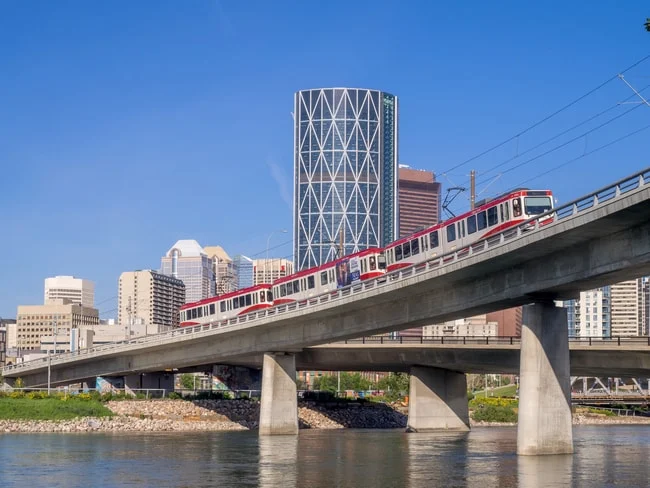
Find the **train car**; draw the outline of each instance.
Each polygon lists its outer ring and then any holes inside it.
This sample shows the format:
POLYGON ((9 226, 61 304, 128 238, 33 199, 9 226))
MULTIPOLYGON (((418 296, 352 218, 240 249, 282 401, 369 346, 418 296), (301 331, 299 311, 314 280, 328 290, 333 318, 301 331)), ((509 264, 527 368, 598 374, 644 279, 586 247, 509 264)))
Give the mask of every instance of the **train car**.
POLYGON ((369 248, 330 262, 318 267, 314 267, 274 281, 272 290, 273 298, 273 305, 285 304, 307 299, 320 294, 329 292, 364 280, 383 275, 385 271, 385 262, 383 252, 380 248, 369 248))
MULTIPOLYGON (((548 190, 537 190, 519 189, 488 201, 481 202, 471 211, 391 243, 385 249, 385 254, 388 273, 464 247, 515 226, 535 216, 551 210, 553 206, 552 192, 548 190)), ((550 214, 542 219, 543 225, 553 220, 550 214)))
POLYGON ((252 287, 186 304, 180 308, 180 323, 181 327, 198 325, 228 319, 236 316, 245 314, 273 306, 273 301, 270 284, 263 284, 252 287))

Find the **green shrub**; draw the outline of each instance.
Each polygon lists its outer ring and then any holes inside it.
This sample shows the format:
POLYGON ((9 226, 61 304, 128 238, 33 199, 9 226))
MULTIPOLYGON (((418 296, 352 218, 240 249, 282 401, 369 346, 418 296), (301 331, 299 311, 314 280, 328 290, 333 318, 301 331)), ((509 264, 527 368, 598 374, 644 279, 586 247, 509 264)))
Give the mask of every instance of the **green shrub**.
POLYGON ((511 407, 507 407, 491 405, 484 405, 474 411, 472 418, 477 421, 512 423, 517 422, 517 415, 511 407))
POLYGON ((182 399, 182 397, 179 393, 175 392, 171 392, 170 394, 169 392, 168 398, 172 400, 181 399, 182 399))
POLYGON ((46 392, 36 391, 32 391, 25 394, 25 398, 33 400, 43 399, 48 397, 48 395, 46 392))
POLYGON ((21 399, 25 397, 25 395, 23 391, 14 391, 9 394, 9 396, 10 398, 15 399, 21 399))
POLYGON ((468 401, 470 401, 474 399, 475 395, 470 391, 467 392, 468 401))

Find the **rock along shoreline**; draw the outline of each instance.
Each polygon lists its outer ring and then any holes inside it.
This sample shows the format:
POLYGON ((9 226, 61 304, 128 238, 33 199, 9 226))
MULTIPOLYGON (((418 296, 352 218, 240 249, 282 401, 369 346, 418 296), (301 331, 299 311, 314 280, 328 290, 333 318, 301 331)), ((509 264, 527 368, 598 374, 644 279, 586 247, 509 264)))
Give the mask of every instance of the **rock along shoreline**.
MULTIPOLYGON (((258 429, 259 403, 245 400, 197 400, 193 401, 177 400, 128 400, 107 402, 106 407, 114 413, 114 417, 87 417, 58 421, 0 420, 0 433, 71 433, 94 432, 202 432, 254 430, 258 429)), ((382 403, 321 403, 302 401, 298 403, 299 415, 299 428, 304 429, 341 429, 345 428, 374 429, 405 429, 407 424, 407 413, 382 403)), ((573 425, 632 424, 650 424, 650 417, 608 417, 596 414, 574 414, 573 425)), ((471 426, 511 426, 515 423, 492 423, 471 421, 471 426)))

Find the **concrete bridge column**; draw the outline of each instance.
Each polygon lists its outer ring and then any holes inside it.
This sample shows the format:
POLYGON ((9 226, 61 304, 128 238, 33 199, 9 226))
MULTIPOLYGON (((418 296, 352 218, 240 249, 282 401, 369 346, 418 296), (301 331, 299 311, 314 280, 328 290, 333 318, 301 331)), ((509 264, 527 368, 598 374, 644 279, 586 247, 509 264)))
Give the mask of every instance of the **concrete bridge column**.
POLYGON ((551 301, 524 306, 523 317, 520 362, 520 382, 517 451, 520 455, 564 454, 573 453, 572 420, 571 413, 569 357, 567 313, 565 308, 557 307, 551 301))
POLYGON ((446 430, 469 431, 469 419, 467 389, 467 383, 465 374, 443 369, 417 366, 411 368, 409 401, 408 422, 407 430, 416 432, 436 430, 446 430))
POLYGON ((282 353, 266 353, 263 360, 262 383, 259 429, 259 435, 298 435, 298 418, 297 397, 295 355, 282 353))

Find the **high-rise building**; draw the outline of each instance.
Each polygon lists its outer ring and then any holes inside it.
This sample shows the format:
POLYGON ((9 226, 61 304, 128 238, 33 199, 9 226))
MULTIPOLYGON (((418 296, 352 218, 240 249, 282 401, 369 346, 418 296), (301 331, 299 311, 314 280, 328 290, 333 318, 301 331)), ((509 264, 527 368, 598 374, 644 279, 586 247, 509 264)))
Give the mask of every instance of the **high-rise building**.
POLYGON ((144 325, 148 334, 163 332, 173 327, 179 327, 179 309, 185 302, 185 285, 180 279, 151 270, 137 270, 120 274, 118 296, 118 324, 127 328, 129 336, 135 335, 132 325, 144 325))
POLYGON ((261 259, 253 260, 253 270, 254 268, 253 284, 256 285, 265 283, 269 284, 278 279, 293 274, 293 263, 287 259, 281 258, 271 258, 267 259, 261 259))
POLYGON ((238 255, 233 258, 233 270, 236 281, 236 289, 239 290, 253 286, 254 282, 254 260, 242 255, 238 255))
POLYGON ((646 336, 650 334, 650 281, 647 276, 642 279, 642 335, 646 336))
POLYGON ((221 295, 236 290, 237 285, 233 267, 233 261, 223 248, 220 246, 208 246, 203 249, 211 261, 213 272, 215 279, 215 291, 216 295, 221 295))
POLYGON ((398 175, 399 238, 405 237, 419 230, 438 223, 440 214, 440 202, 441 184, 435 181, 435 176, 433 172, 413 169, 400 165, 398 175))
POLYGON ((161 260, 161 272, 166 275, 172 276, 181 280, 185 285, 185 301, 189 303, 215 296, 215 280, 212 261, 196 240, 178 240, 161 260))
MULTIPOLYGON (((43 305, 20 305, 17 310, 16 325, 16 334, 9 337, 7 347, 16 348, 21 351, 19 355, 29 352, 40 352, 42 348, 41 337, 54 335, 55 329, 57 337, 69 335, 71 330, 84 326, 93 326, 99 324, 99 313, 97 309, 77 304, 66 298, 50 299, 43 305)), ((61 349, 57 348, 58 353, 66 350, 62 347, 61 349)))
POLYGON ((77 278, 70 276, 55 276, 46 278, 44 284, 44 303, 54 299, 68 299, 73 303, 80 304, 91 309, 94 305, 94 282, 85 279, 77 278))
POLYGON ((348 254, 371 247, 384 246, 398 236, 397 208, 398 100, 396 96, 376 90, 343 88, 300 90, 295 95, 294 114, 294 253, 296 270, 300 270, 325 263, 336 258, 340 240, 343 240, 343 253, 348 254))
POLYGON ((424 337, 431 337, 462 336, 481 337, 494 337, 498 335, 498 326, 497 322, 489 320, 486 314, 466 318, 448 321, 441 324, 428 325, 422 327, 424 337))
POLYGON ((642 334, 643 328, 643 278, 630 280, 611 285, 611 335, 614 337, 623 337, 638 336, 642 334))
POLYGON ((487 313, 487 322, 494 322, 498 324, 498 330, 497 335, 500 337, 521 337, 521 330, 523 314, 522 307, 515 307, 495 312, 487 313))
POLYGON ((567 309, 567 318, 569 333, 569 337, 583 337, 606 338, 611 336, 611 310, 610 295, 611 289, 609 285, 601 288, 581 292, 578 299, 565 302, 565 306, 567 309))

